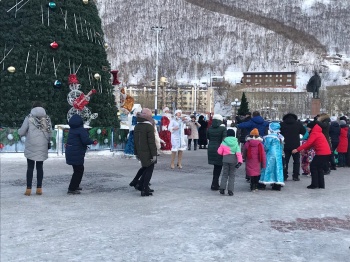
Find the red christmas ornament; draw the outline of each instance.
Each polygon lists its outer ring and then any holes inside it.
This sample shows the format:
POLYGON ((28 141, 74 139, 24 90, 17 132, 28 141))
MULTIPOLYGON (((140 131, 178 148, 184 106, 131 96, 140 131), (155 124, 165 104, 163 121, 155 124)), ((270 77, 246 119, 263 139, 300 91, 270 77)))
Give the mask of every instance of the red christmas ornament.
POLYGON ((101 135, 106 135, 107 133, 106 129, 103 129, 101 133, 103 134, 101 135))
POLYGON ((94 140, 93 144, 96 145, 98 144, 98 141, 96 140, 94 140))
POLYGON ((0 143, 0 149, 3 149, 4 148, 4 144, 0 143))
POLYGON ((57 49, 59 45, 58 44, 58 43, 54 41, 55 42, 53 42, 50 44, 51 48, 56 49, 57 49))
POLYGON ((114 147, 117 147, 117 145, 118 144, 114 143, 114 147))

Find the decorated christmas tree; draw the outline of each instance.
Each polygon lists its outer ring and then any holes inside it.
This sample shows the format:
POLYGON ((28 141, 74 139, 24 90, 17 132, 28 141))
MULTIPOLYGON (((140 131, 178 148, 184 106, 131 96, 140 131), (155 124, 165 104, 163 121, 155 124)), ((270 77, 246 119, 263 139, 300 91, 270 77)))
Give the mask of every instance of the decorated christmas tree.
POLYGON ((40 101, 45 104, 45 108, 51 119, 53 124, 67 124, 67 112, 73 107, 67 101, 68 94, 72 91, 68 79, 70 75, 75 74, 80 84, 78 89, 84 94, 88 94, 93 88, 97 92, 91 97, 86 106, 92 113, 97 113, 99 117, 91 119, 90 126, 118 126, 117 111, 111 80, 110 68, 105 49, 109 46, 104 41, 104 36, 95 2, 91 0, 66 0, 56 1, 34 0, 7 0, 0 2, 0 69, 0 85, 1 89, 0 114, 0 125, 5 126, 18 127, 29 112, 33 101, 40 101))

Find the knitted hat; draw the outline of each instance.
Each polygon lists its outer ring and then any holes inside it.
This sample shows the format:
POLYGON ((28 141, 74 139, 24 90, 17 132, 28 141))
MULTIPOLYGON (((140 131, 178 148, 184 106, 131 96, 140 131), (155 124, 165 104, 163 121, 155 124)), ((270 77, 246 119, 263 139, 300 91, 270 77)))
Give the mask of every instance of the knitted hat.
POLYGON ((312 121, 308 123, 307 126, 307 127, 312 129, 316 124, 316 122, 314 121, 312 121))
POLYGON ((141 112, 143 114, 147 116, 153 117, 152 116, 152 111, 151 110, 147 108, 143 108, 141 112))
POLYGON ((178 109, 178 110, 175 111, 174 115, 176 115, 178 113, 182 114, 182 111, 178 109))
POLYGON ((270 131, 274 133, 276 133, 280 132, 280 124, 277 122, 272 122, 271 124, 270 122, 269 129, 270 131))
POLYGON ((259 136, 259 132, 257 128, 254 128, 250 133, 250 135, 255 136, 259 136))
POLYGON ((333 116, 329 119, 331 119, 331 122, 333 122, 337 121, 337 117, 335 116, 333 116))
POLYGON ((232 129, 228 129, 227 132, 227 137, 231 136, 235 137, 235 131, 232 129))
POLYGON ((213 120, 214 119, 218 120, 223 121, 223 117, 219 114, 214 114, 213 116, 213 120))
POLYGON ((346 125, 346 121, 344 120, 340 120, 339 123, 341 126, 344 125, 346 125))

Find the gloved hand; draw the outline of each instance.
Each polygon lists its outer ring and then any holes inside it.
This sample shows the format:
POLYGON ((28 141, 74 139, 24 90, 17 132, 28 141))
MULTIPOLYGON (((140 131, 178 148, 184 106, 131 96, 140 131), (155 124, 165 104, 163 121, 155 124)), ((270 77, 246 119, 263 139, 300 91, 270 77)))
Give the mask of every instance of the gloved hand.
POLYGON ((155 163, 157 163, 157 156, 153 156, 151 159, 152 164, 155 163))
POLYGON ((140 159, 136 154, 136 158, 139 162, 140 160, 140 159))
POLYGON ((242 164, 243 163, 237 163, 235 167, 236 168, 238 169, 242 164))

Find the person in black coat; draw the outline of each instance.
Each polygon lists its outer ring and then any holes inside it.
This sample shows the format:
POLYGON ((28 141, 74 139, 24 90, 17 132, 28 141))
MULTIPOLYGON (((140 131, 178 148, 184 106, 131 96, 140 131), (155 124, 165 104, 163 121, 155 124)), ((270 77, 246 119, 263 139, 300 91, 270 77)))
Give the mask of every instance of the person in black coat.
POLYGON ((200 114, 198 122, 200 125, 199 130, 198 128, 199 139, 198 141, 199 149, 206 149, 207 143, 208 145, 207 137, 208 121, 204 120, 204 116, 200 114))
POLYGON ((281 133, 284 137, 284 141, 285 165, 286 170, 285 181, 288 173, 288 166, 291 155, 293 158, 293 181, 299 181, 300 169, 300 153, 298 152, 292 155, 292 150, 300 146, 300 135, 304 135, 306 131, 302 123, 298 120, 296 115, 292 113, 287 113, 283 118, 283 122, 281 122, 281 133))
POLYGON ((89 137, 88 131, 84 128, 83 124, 83 120, 80 115, 74 115, 69 119, 69 124, 70 128, 66 145, 65 155, 66 157, 66 162, 68 165, 72 165, 73 169, 73 174, 69 186, 68 190, 68 194, 80 194, 80 189, 81 191, 80 184, 83 176, 84 170, 84 159, 87 148, 87 146, 92 144, 93 142, 89 137))
POLYGON ((337 117, 333 116, 331 118, 331 123, 329 129, 329 134, 331 142, 331 170, 336 170, 336 165, 334 152, 338 146, 339 145, 340 127, 339 123, 337 121, 337 117))
MULTIPOLYGON (((243 151, 243 147, 246 141, 246 137, 250 134, 246 128, 242 128, 237 130, 237 135, 239 134, 238 138, 241 146, 241 151, 243 151)), ((237 124, 244 123, 242 122, 247 122, 251 120, 251 112, 247 112, 244 118, 243 119, 237 116, 236 119, 237 124)), ((249 177, 246 173, 246 181, 249 182, 250 180, 250 175, 249 177)))

